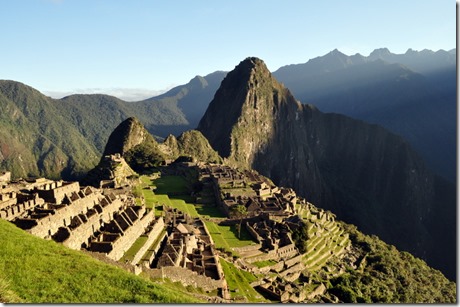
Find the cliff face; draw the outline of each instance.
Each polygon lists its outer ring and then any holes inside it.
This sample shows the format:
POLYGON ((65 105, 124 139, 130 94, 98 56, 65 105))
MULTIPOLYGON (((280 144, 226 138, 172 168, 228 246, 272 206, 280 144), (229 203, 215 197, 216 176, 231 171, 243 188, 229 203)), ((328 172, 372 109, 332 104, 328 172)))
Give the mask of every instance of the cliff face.
MULTIPOLYGON (((436 203, 435 184, 437 180, 426 168, 423 161, 404 140, 380 127, 340 115, 323 113, 310 105, 302 105, 280 84, 276 81, 260 59, 248 58, 242 62, 225 78, 197 128, 206 136, 213 147, 231 164, 253 168, 271 179, 278 185, 291 187, 316 205, 331 210, 344 220, 357 225, 363 232, 376 234, 382 239, 429 261, 442 254, 455 256, 455 249, 444 245, 438 246, 435 242, 440 236, 445 237, 432 223, 427 227, 431 218, 430 212, 437 210, 437 206, 449 205, 436 203)), ((448 271, 455 267, 455 260, 442 263, 431 263, 434 267, 441 268, 449 276, 448 271)), ((451 246, 455 246, 455 236, 448 238, 451 246)))

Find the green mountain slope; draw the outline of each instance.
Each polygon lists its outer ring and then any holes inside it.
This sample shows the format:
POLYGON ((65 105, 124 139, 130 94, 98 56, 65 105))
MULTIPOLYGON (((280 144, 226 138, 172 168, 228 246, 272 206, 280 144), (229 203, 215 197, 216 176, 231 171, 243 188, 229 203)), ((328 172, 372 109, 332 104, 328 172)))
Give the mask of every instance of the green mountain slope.
POLYGON ((137 102, 126 102, 108 95, 73 95, 56 100, 46 96, 31 87, 15 81, 0 80, 0 152, 0 170, 12 170, 13 177, 44 176, 52 178, 77 179, 94 166, 103 152, 109 136, 119 123, 130 117, 137 117, 152 135, 163 139, 170 134, 179 135, 186 130, 195 128, 225 73, 217 72, 204 77, 197 76, 187 84, 179 86, 160 96, 137 102))
POLYGON ((456 284, 450 281, 439 271, 429 267, 424 261, 406 252, 400 252, 393 246, 387 244, 376 237, 364 235, 352 225, 342 224, 350 235, 353 246, 357 249, 357 253, 361 258, 359 267, 355 270, 350 269, 344 274, 331 279, 331 288, 327 290, 341 300, 348 303, 451 303, 456 303, 456 284))
POLYGON ((0 244, 2 248, 0 255, 0 301, 12 303, 150 303, 175 303, 179 302, 188 303, 199 302, 195 298, 179 291, 152 282, 129 273, 119 268, 101 262, 88 255, 67 248, 53 241, 48 241, 32 236, 8 222, 0 219, 0 244))
POLYGON ((143 171, 157 166, 167 160, 175 160, 182 156, 191 157, 194 161, 213 162, 221 162, 222 158, 218 154, 211 146, 206 138, 198 130, 190 130, 183 133, 177 138, 170 134, 162 143, 158 143, 154 138, 138 119, 134 117, 130 117, 119 124, 110 135, 106 144, 103 155, 98 165, 88 172, 87 176, 83 179, 83 183, 98 186, 101 180, 112 179, 110 174, 117 173, 111 168, 122 166, 118 163, 113 163, 104 159, 105 156, 118 154, 125 159, 131 169, 122 173, 129 175, 134 171, 143 171))
POLYGON ((21 83, 8 81, 0 81, 0 120, 2 137, 0 139, 0 168, 5 169, 11 169, 14 177, 37 176, 45 176, 53 178, 61 178, 78 177, 94 165, 98 157, 96 148, 85 140, 76 128, 69 123, 66 117, 59 109, 57 102, 43 95, 37 91, 21 83))

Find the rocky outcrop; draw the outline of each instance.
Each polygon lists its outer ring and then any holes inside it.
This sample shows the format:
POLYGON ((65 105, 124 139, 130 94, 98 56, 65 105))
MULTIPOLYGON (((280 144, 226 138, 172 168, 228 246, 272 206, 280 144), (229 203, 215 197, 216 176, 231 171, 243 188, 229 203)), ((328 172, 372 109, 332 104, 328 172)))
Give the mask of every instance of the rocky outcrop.
MULTIPOLYGON (((437 245, 437 238, 447 236, 432 223, 427 227, 432 212, 443 206, 451 205, 436 203, 435 178, 425 166, 424 162, 402 138, 387 131, 381 127, 336 114, 324 114, 311 105, 301 105, 290 92, 275 80, 263 62, 256 58, 248 58, 240 63, 223 81, 198 127, 211 144, 228 163, 255 169, 273 180, 275 184, 294 188, 298 193, 317 205, 333 211, 341 219, 357 225, 363 232, 376 234, 384 240, 427 260, 434 266, 442 269, 447 274, 455 265, 455 260, 436 264, 430 261, 441 254, 455 256, 455 250, 445 244, 437 245)), ((455 235, 448 239, 450 246, 455 246, 455 235)))
POLYGON ((124 155, 135 147, 143 143, 148 142, 155 144, 156 142, 150 134, 138 120, 134 117, 130 117, 118 125, 115 129, 111 134, 107 142, 104 152, 104 156, 118 153, 124 155))
POLYGON ((198 161, 209 162, 221 162, 222 160, 215 150, 213 150, 207 139, 199 131, 193 130, 187 131, 183 133, 177 138, 171 134, 161 144, 157 143, 153 137, 136 118, 131 117, 121 123, 111 134, 105 148, 104 155, 101 159, 100 163, 92 170, 91 170, 83 181, 84 183, 99 187, 101 180, 115 180, 116 185, 121 185, 129 181, 136 171, 142 171, 154 167, 167 160, 175 160, 181 156, 186 156, 198 161))

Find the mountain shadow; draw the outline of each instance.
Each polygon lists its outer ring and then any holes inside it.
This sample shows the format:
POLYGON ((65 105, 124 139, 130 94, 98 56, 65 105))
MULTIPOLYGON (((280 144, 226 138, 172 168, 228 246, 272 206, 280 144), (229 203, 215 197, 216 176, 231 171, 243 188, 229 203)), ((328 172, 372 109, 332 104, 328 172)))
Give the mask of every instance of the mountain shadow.
POLYGON ((288 90, 275 79, 261 59, 247 58, 226 76, 199 124, 198 128, 223 158, 230 164, 241 167, 253 168, 273 180, 275 184, 293 188, 317 206, 333 211, 340 219, 358 226, 363 232, 377 235, 385 241, 426 260, 430 265, 441 270, 451 279, 455 279, 456 267, 456 243, 455 232, 445 232, 456 227, 451 217, 455 212, 455 187, 434 175, 426 166, 423 160, 405 140, 380 126, 353 119, 343 115, 323 113, 311 105, 304 105, 297 101, 288 90), (442 216, 446 222, 440 222, 442 216))

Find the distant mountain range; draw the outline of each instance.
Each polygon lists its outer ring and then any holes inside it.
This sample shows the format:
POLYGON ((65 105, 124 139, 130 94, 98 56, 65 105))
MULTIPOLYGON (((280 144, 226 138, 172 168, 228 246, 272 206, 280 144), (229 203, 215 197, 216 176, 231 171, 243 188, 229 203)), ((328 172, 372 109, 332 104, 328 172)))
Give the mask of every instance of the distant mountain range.
POLYGON ((284 66, 273 73, 301 102, 313 104, 322 111, 343 114, 372 123, 381 125, 408 140, 427 162, 430 168, 451 181, 455 181, 456 175, 455 163, 456 155, 456 50, 434 52, 426 50, 418 52, 411 50, 399 55, 390 53, 388 49, 377 49, 367 57, 359 55, 348 56, 336 50, 329 53, 324 56, 315 58, 303 64, 284 66))

